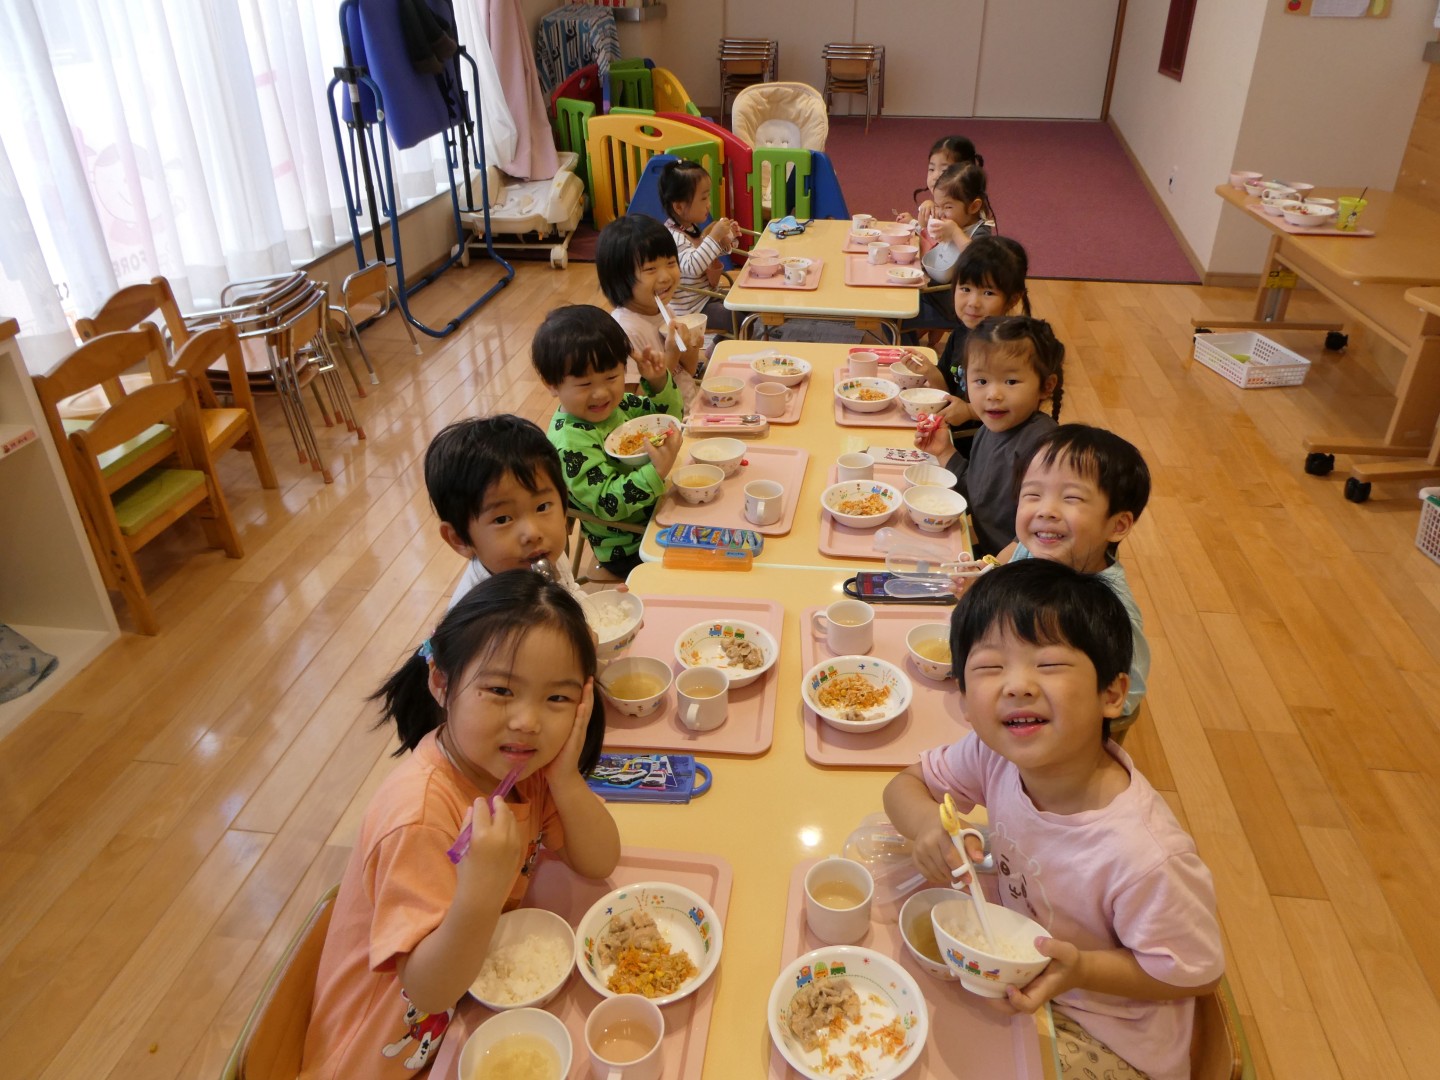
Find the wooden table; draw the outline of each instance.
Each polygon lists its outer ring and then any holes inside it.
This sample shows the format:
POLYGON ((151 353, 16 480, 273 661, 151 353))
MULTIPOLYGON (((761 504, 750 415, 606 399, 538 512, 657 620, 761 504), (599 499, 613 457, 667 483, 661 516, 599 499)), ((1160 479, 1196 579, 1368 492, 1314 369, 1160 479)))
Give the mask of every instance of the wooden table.
POLYGON ((816 220, 807 225, 804 234, 779 240, 768 232, 756 242, 758 247, 774 247, 784 257, 797 256, 824 259, 819 288, 813 290, 769 289, 735 286, 726 294, 725 308, 745 315, 739 330, 741 338, 749 337, 759 327, 768 328, 781 325, 790 317, 850 322, 860 329, 878 337, 883 330, 892 344, 898 343, 900 322, 916 318, 919 312, 919 289, 845 285, 845 255, 841 250, 850 232, 850 221, 816 220))
MULTIPOLYGON (((1307 437, 1306 471, 1319 476, 1331 471, 1335 453, 1423 459, 1423 463, 1353 465, 1345 496, 1359 503, 1369 496, 1371 480, 1440 474, 1432 451, 1440 403, 1440 291, 1414 287, 1440 285, 1440 215, 1403 195, 1370 189, 1357 224, 1376 233, 1370 238, 1289 234, 1271 218, 1243 209, 1257 200, 1226 184, 1216 187, 1217 194, 1273 233, 1252 320, 1194 319, 1194 325, 1280 330, 1340 330, 1336 324, 1292 322, 1284 319, 1291 289, 1270 285, 1272 271, 1290 271, 1338 305, 1345 313, 1406 354, 1392 415, 1383 438, 1307 437)), ((1316 189, 1314 196, 1334 197, 1357 194, 1351 189, 1316 189)))
MULTIPOLYGON (((882 791, 897 769, 820 769, 807 761, 804 750, 800 689, 802 674, 798 614, 806 608, 841 598, 841 572, 798 574, 777 568, 757 567, 747 573, 699 574, 647 563, 631 573, 628 586, 641 596, 727 596, 776 600, 786 609, 780 651, 773 676, 779 680, 774 741, 769 752, 756 758, 710 757, 705 760, 713 773, 713 789, 687 806, 612 803, 611 807, 626 846, 705 852, 726 859, 734 874, 703 1075, 708 1078, 763 1077, 767 1072, 771 1043, 765 1019, 765 1002, 780 969, 787 896, 792 869, 801 861, 838 852, 865 815, 882 809, 882 791)), ((1046 1080, 1059 1077, 1048 1011, 1036 1015, 1046 1080)), ((438 1080, 452 1080, 460 1046, 446 1042, 434 1073, 438 1080)), ((927 980, 921 987, 926 994, 963 993, 954 984, 927 980)), ((577 1064, 570 1076, 589 1075, 577 1064)))
MULTIPOLYGON (((809 361, 813 366, 799 423, 771 426, 763 442, 804 447, 810 455, 800 492, 787 492, 787 498, 798 498, 793 529, 784 536, 767 537, 759 562, 767 567, 814 568, 882 569, 877 560, 839 558, 819 553, 819 537, 822 520, 819 496, 830 483, 830 471, 839 455, 873 445, 908 447, 914 443, 912 428, 840 426, 834 420, 833 372, 846 364, 850 346, 842 344, 785 342, 783 352, 809 361)), ((646 562, 661 562, 664 552, 654 538, 660 527, 652 520, 646 530, 639 553, 646 562)), ((755 351, 754 342, 722 341, 717 347, 711 363, 755 351)), ((916 352, 934 361, 934 351, 916 348, 916 352)), ((749 524, 739 519, 733 526, 747 528, 749 524)))

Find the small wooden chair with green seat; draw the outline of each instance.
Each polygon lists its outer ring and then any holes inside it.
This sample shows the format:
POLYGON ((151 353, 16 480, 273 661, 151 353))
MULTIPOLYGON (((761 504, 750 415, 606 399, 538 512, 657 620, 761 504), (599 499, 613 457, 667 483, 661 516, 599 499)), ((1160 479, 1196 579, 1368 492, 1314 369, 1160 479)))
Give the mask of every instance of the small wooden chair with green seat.
POLYGON ((259 417, 251 390, 240 340, 235 325, 228 320, 196 332, 168 361, 163 354, 150 354, 154 381, 163 381, 184 374, 193 379, 199 403, 199 419, 206 443, 213 457, 230 448, 250 452, 262 487, 275 490, 278 483, 261 434, 259 417), (232 408, 223 407, 207 376, 207 369, 223 366, 229 373, 229 391, 236 405, 232 408))
POLYGON ((220 488, 198 419, 194 388, 189 378, 167 380, 133 391, 93 421, 88 428, 70 434, 78 485, 77 496, 85 503, 113 582, 125 598, 140 631, 148 635, 158 634, 158 623, 134 561, 133 554, 181 518, 196 512, 212 545, 222 547, 230 558, 242 558, 243 551, 220 488), (101 457, 157 424, 166 424, 173 433, 173 449, 181 467, 158 465, 131 479, 128 471, 106 473, 101 457))
POLYGON ((1197 998, 1191 1046, 1191 1080, 1256 1080, 1256 1071, 1236 1005, 1227 980, 1223 976, 1220 985, 1210 993, 1197 998))
MULTIPOLYGON (((161 333, 153 324, 143 323, 139 329, 102 334, 82 344, 47 375, 33 377, 34 388, 107 586, 119 588, 87 502, 81 498, 81 485, 69 434, 88 426, 94 418, 125 399, 127 389, 120 376, 138 367, 146 370, 142 380, 128 384, 137 389, 152 382, 153 361, 157 353, 162 361, 165 347, 161 333), (65 416, 64 405, 82 395, 91 400, 80 416, 65 416)), ((174 450, 174 433, 167 425, 159 424, 138 433, 133 440, 106 453, 101 463, 105 474, 125 483, 166 459, 174 450)))
POLYGON ((339 886, 331 887, 317 902, 271 972, 242 1030, 221 1074, 221 1080, 294 1080, 299 1073, 320 959, 339 886))

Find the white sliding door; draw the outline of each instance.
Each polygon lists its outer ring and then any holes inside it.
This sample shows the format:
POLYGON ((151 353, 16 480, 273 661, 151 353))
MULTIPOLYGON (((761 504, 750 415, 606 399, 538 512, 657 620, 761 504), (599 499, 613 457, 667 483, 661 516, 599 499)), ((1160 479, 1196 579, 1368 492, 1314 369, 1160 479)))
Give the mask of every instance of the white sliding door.
MULTIPOLYGON (((981 32, 987 0, 857 0, 855 42, 882 44, 886 47, 885 110, 887 114, 917 116, 974 116, 976 78, 981 50, 981 32)), ((863 111, 863 101, 851 102, 851 111, 863 111)), ((836 98, 837 109, 845 98, 836 98)))

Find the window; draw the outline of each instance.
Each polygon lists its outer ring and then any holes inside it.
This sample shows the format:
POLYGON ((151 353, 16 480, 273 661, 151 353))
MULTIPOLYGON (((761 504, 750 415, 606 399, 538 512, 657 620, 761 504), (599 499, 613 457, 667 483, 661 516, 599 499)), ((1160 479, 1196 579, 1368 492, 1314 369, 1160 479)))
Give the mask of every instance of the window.
POLYGON ((1179 81, 1182 76, 1197 0, 1170 0, 1169 12, 1163 38, 1159 72, 1179 81))

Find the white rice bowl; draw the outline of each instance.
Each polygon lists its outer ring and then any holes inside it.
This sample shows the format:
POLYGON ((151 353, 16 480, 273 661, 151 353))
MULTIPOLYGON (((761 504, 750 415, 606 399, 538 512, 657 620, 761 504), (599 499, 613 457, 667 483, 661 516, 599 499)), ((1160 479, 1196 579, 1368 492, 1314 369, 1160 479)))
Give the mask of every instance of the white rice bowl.
POLYGON ((536 908, 520 908, 502 914, 497 922, 486 958, 469 992, 486 1007, 499 1011, 511 1009, 543 1006, 560 992, 574 967, 575 936, 568 923, 556 913, 536 908))
POLYGON ((601 659, 611 659, 630 645, 643 625, 644 605, 639 596, 629 591, 606 590, 586 595, 581 602, 587 623, 598 637, 597 654, 601 659))

